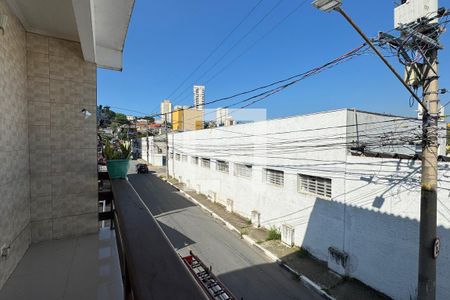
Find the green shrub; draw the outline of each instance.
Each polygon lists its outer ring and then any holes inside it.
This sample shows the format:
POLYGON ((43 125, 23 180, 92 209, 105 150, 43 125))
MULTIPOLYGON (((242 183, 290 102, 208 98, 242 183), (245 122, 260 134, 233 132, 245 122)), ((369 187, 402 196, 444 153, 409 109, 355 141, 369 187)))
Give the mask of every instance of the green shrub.
POLYGON ((268 233, 267 240, 280 240, 281 238, 281 234, 279 230, 274 226, 273 226, 269 229, 268 233))
POLYGON ((108 160, 129 159, 131 156, 131 143, 122 143, 120 141, 117 148, 117 145, 111 145, 111 143, 107 141, 105 144, 104 153, 106 160, 108 160))

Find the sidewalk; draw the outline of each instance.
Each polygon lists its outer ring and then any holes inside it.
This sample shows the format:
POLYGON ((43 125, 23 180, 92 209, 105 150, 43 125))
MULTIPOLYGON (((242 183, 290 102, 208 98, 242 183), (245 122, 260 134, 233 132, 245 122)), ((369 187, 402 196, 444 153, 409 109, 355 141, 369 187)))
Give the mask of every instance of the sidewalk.
MULTIPOLYGON (((204 195, 191 190, 186 190, 184 184, 180 183, 172 177, 168 182, 208 210, 227 223, 229 228, 240 233, 241 237, 251 244, 261 249, 267 255, 291 272, 295 276, 322 293, 325 298, 330 298, 350 300, 371 299, 390 299, 390 298, 376 291, 353 278, 342 277, 328 269, 326 263, 316 259, 305 250, 297 247, 288 247, 281 243, 280 239, 269 239, 270 231, 264 228, 256 228, 251 225, 250 220, 244 218, 234 213, 228 212, 225 207, 218 203, 212 202, 204 195)), ((157 176, 165 179, 165 168, 149 166, 150 170, 156 173, 157 176)))

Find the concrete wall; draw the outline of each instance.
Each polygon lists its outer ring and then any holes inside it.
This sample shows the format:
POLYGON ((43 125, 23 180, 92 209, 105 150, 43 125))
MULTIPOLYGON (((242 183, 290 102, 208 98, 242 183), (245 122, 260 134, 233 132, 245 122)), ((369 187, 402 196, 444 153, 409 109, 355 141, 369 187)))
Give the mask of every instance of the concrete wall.
MULTIPOLYGON (((418 224, 420 193, 420 162, 409 160, 387 159, 352 156, 347 150, 354 122, 352 111, 340 110, 330 112, 235 126, 169 135, 170 151, 181 154, 179 160, 170 160, 169 169, 171 174, 196 190, 225 205, 229 200, 233 200, 233 211, 249 218, 254 209, 261 214, 261 225, 266 227, 288 225, 295 229, 295 244, 304 247, 317 257, 327 262, 330 268, 342 274, 354 277, 396 299, 409 299, 414 296, 417 278, 418 242, 418 224), (298 191, 297 174, 325 177, 332 179, 332 195, 330 199, 298 191), (284 171, 284 186, 280 187, 267 184, 263 179, 265 167, 284 171), (251 164, 253 168, 251 179, 234 176, 235 163, 251 164), (211 158, 211 168, 193 164, 192 156, 211 158), (217 160, 229 161, 230 171, 226 173, 216 170, 217 160), (346 264, 330 251, 330 246, 348 257, 346 264), (189 156, 186 162, 181 159, 183 155, 189 156)), ((438 269, 438 299, 450 299, 450 291, 446 283, 450 280, 450 273, 445 271, 450 268, 450 211, 448 202, 450 187, 450 165, 441 163, 439 186, 439 234, 443 243, 438 269)), ((392 117, 359 112, 358 119, 360 137, 370 137, 372 143, 381 143, 386 137, 380 133, 381 125, 389 124, 389 136, 396 136, 395 144, 412 139, 409 133, 416 129, 416 122, 388 123, 392 117)))
POLYGON ((147 140, 147 138, 141 138, 142 152, 142 159, 155 166, 165 166, 166 147, 166 143, 161 140, 165 140, 165 135, 162 136, 149 136, 147 140))
POLYGON ((26 92, 27 85, 26 66, 26 34, 18 19, 10 11, 4 0, 0 0, 0 15, 8 15, 8 24, 4 34, 0 36, 0 247, 10 246, 9 255, 5 258, 0 258, 0 289, 29 246, 30 240, 30 229, 29 172, 28 115, 26 92))
POLYGON ((96 66, 83 60, 80 44, 29 33, 27 37, 29 123, 31 191, 31 202, 32 240, 36 242, 44 240, 57 239, 94 232, 98 229, 97 216, 98 209, 97 188, 96 139, 96 66), (80 112, 84 108, 93 113, 87 120, 80 112))

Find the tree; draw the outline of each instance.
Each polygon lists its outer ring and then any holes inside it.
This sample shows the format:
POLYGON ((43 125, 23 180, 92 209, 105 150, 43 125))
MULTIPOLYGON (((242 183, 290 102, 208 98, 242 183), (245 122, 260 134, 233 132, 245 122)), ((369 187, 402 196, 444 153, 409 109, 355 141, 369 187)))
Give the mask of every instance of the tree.
POLYGON ((150 116, 144 116, 143 119, 148 120, 150 124, 153 123, 154 123, 155 119, 154 117, 150 116))
POLYGON ((98 126, 101 128, 105 128, 110 127, 114 119, 116 114, 114 111, 110 110, 110 106, 105 106, 99 105, 97 108, 97 118, 98 126))

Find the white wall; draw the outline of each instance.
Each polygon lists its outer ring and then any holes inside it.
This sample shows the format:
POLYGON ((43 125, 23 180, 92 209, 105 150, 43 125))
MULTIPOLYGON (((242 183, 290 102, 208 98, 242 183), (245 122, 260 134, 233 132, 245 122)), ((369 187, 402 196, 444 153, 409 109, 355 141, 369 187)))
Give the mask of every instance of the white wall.
MULTIPOLYGON (((334 111, 223 128, 209 129, 169 135, 169 149, 188 156, 188 161, 169 160, 169 169, 172 176, 180 179, 190 187, 208 195, 215 193, 218 202, 226 204, 227 199, 233 199, 234 211, 248 218, 253 210, 260 211, 262 227, 287 225, 295 227, 295 244, 304 247, 321 260, 327 261, 333 270, 356 278, 396 299, 408 299, 415 294, 418 259, 418 226, 420 191, 420 162, 394 159, 387 159, 353 156, 346 151, 354 128, 353 112, 346 110, 334 111), (332 179, 332 199, 325 199, 297 191, 297 177, 299 173, 332 179), (285 171, 284 186, 278 187, 267 184, 263 181, 263 169, 267 167, 285 171), (235 162, 253 165, 252 178, 243 178, 234 176, 235 162), (349 256, 346 266, 339 264, 330 256, 329 247, 333 247, 349 256), (216 170, 216 159, 231 162, 228 175, 216 170), (211 158, 211 169, 201 167, 201 157, 211 158), (192 156, 200 157, 198 166, 192 163, 192 156)), ((439 187, 439 234, 443 243, 438 269, 438 299, 450 299, 450 290, 447 283, 450 279, 450 273, 445 271, 450 269, 450 211, 448 207, 450 166, 441 163, 439 187)), ((380 142, 383 137, 378 130, 392 117, 358 112, 359 136, 367 136, 374 132, 378 134, 370 136, 372 142, 380 142)), ((401 127, 394 122, 388 131, 391 136, 410 137, 404 121, 401 127)), ((411 132, 416 124, 411 122, 411 132)))
POLYGON ((155 137, 149 135, 148 140, 148 144, 147 142, 147 138, 141 138, 141 147, 142 159, 155 166, 164 166, 165 164, 165 142, 163 146, 157 139, 155 142, 155 137), (163 151, 162 153, 158 153, 158 148, 162 149, 163 151))

